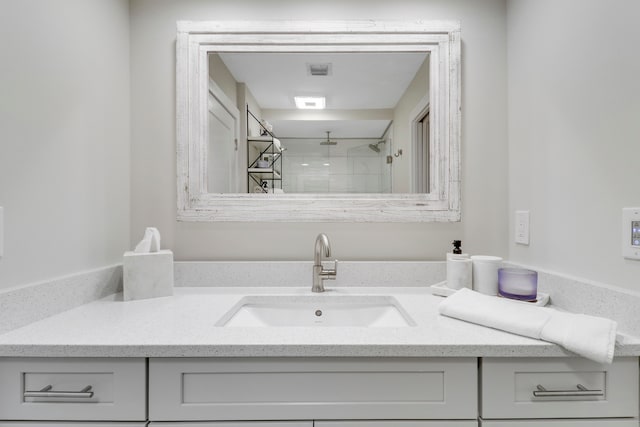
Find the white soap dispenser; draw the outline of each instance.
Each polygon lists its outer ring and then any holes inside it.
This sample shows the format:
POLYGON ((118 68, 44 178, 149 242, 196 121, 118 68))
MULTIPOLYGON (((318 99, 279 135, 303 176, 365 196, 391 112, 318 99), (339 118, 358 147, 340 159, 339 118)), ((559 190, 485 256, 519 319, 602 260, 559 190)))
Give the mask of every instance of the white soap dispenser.
POLYGON ((458 290, 464 287, 471 289, 472 287, 472 262, 468 254, 462 253, 461 244, 462 244, 461 240, 454 240, 453 242, 454 248, 452 253, 447 253, 446 267, 447 287, 450 289, 458 290))

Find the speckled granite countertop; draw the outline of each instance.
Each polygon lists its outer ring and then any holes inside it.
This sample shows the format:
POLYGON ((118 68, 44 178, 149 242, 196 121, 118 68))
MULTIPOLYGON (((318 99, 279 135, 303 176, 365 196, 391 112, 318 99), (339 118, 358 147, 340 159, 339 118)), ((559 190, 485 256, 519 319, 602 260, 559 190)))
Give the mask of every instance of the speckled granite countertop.
MULTIPOLYGON (((427 288, 375 288, 349 287, 333 288, 322 295, 393 295, 418 325, 414 327, 386 328, 327 327, 280 327, 228 328, 214 326, 219 319, 245 295, 313 295, 308 288, 211 288, 175 288, 175 296, 146 300, 123 302, 119 293, 33 323, 0 336, 0 356, 51 357, 261 357, 269 356, 304 357, 545 357, 574 355, 555 345, 471 324, 437 315, 437 305, 443 299, 432 295, 427 288)), ((616 356, 640 356, 640 339, 626 336, 616 350, 616 356)))

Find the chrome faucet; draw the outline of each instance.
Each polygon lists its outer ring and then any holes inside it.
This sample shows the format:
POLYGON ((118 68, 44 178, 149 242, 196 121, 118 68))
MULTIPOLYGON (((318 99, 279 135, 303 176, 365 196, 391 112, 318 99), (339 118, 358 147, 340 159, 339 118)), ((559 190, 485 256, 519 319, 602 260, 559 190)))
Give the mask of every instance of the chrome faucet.
POLYGON ((325 270, 322 265, 323 251, 325 257, 331 257, 331 251, 328 237, 323 232, 317 236, 315 243, 314 250, 313 283, 311 292, 324 292, 324 280, 336 280, 338 260, 335 260, 334 269, 325 270))

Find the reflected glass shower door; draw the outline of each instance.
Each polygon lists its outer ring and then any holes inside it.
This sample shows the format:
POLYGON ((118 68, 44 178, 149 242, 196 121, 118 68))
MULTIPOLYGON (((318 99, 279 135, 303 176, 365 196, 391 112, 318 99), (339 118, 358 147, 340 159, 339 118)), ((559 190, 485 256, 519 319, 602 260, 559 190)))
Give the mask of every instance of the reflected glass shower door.
POLYGON ((332 138, 337 144, 321 144, 317 140, 309 140, 292 138, 286 140, 287 153, 284 157, 286 173, 283 177, 283 186, 285 193, 321 193, 341 194, 350 193, 388 193, 392 192, 391 179, 391 164, 387 163, 387 157, 390 152, 389 142, 385 140, 366 138, 332 138))

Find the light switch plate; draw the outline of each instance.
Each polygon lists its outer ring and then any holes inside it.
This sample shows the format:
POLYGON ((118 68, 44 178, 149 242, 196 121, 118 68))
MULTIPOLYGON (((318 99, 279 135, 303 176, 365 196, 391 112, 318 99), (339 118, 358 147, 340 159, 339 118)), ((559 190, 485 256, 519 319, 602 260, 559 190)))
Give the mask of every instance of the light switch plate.
POLYGON ((636 208, 623 208, 622 217, 622 251, 623 257, 629 259, 640 260, 640 207, 636 208))
POLYGON ((529 211, 515 211, 515 243, 523 245, 529 245, 529 211))

